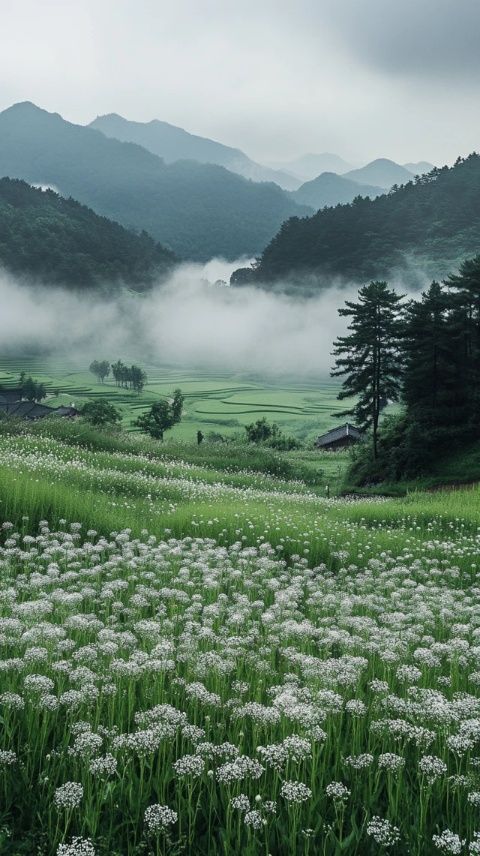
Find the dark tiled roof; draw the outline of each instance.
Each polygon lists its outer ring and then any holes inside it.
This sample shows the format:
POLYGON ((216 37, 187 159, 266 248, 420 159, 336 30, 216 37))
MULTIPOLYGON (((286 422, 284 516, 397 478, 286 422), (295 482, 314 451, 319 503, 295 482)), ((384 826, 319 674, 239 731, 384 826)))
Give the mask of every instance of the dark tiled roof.
POLYGON ((23 395, 23 390, 20 388, 0 388, 0 402, 5 403, 13 403, 17 402, 21 400, 23 395))
POLYGON ((34 419, 41 418, 55 412, 52 408, 46 406, 41 404, 29 401, 19 401, 14 403, 10 403, 0 402, 0 412, 8 416, 19 418, 34 419))
POLYGON ((332 429, 324 434, 319 436, 315 442, 315 446, 327 446, 340 440, 350 437, 356 440, 360 439, 361 433, 359 429, 348 423, 332 429))
POLYGON ((79 412, 75 407, 66 405, 61 405, 51 411, 61 416, 76 416, 79 412))

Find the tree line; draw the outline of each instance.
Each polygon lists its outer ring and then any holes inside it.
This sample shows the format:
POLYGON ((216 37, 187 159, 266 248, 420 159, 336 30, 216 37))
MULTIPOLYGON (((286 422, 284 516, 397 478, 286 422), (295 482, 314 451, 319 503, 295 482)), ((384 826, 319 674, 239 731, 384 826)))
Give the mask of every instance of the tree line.
POLYGON ((451 447, 452 443, 461 444, 479 438, 480 428, 480 255, 462 263, 457 274, 452 274, 442 284, 435 281, 416 299, 407 300, 383 281, 374 281, 360 289, 357 302, 347 301, 338 313, 349 319, 348 334, 338 338, 334 344, 335 365, 331 375, 343 378, 339 399, 356 398, 355 404, 342 412, 341 416, 353 416, 360 428, 371 433, 372 472, 395 478, 425 471, 433 459, 451 447), (380 413, 386 400, 403 402, 401 415, 380 422, 380 413))
POLYGON ((147 375, 143 369, 136 365, 128 366, 118 359, 116 363, 111 364, 106 360, 93 360, 89 367, 90 372, 96 376, 101 383, 112 373, 114 379, 117 386, 132 389, 139 393, 142 391, 147 381, 147 375))

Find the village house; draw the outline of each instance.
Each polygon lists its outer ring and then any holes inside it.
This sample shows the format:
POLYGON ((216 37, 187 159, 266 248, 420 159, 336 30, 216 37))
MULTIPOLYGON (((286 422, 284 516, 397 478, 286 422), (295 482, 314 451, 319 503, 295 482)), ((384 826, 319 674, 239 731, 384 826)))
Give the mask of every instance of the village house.
POLYGON ((346 422, 344 425, 334 428, 318 437, 315 442, 315 447, 322 450, 331 451, 349 447, 359 442, 361 438, 361 431, 356 427, 346 422))
POLYGON ((69 406, 62 406, 55 408, 33 401, 27 400, 23 398, 23 391, 21 387, 19 388, 5 388, 0 389, 0 416, 20 419, 35 420, 53 415, 65 417, 75 417, 79 412, 73 405, 69 406))

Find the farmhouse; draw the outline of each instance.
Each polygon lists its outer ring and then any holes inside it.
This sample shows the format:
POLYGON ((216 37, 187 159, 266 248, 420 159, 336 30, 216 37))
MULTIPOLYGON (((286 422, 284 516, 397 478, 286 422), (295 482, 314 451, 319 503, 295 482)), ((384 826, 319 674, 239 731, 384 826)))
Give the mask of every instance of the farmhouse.
POLYGON ((49 416, 54 415, 66 417, 72 417, 78 415, 78 410, 72 406, 62 406, 55 408, 50 407, 46 405, 32 401, 22 399, 23 391, 21 388, 16 389, 11 388, 9 389, 0 389, 0 416, 22 419, 35 420, 49 416))
POLYGON ((346 422, 344 425, 334 428, 318 437, 315 442, 315 447, 319 449, 333 451, 337 449, 348 447, 358 442, 361 438, 361 431, 356 427, 346 422))
POLYGON ((21 401, 23 396, 23 392, 22 388, 0 388, 0 403, 5 403, 12 404, 21 401))

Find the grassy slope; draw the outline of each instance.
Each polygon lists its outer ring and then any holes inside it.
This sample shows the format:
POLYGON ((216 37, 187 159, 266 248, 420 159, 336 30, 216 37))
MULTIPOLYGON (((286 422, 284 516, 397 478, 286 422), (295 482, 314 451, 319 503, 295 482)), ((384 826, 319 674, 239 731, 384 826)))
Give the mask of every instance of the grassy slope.
MULTIPOLYGON (((48 436, 48 422, 32 427, 21 425, 21 434, 10 433, 4 422, 0 436, 0 516, 22 526, 22 516, 29 516, 25 526, 34 530, 43 517, 58 525, 60 519, 74 520, 103 533, 129 526, 137 536, 144 528, 160 537, 193 535, 211 536, 226 544, 241 538, 251 545, 267 539, 284 555, 304 555, 313 563, 330 560, 333 533, 339 550, 349 544, 353 525, 362 555, 405 542, 405 531, 430 537, 432 524, 436 532, 449 532, 450 521, 461 517, 468 529, 476 529, 480 514, 480 489, 445 493, 412 493, 404 498, 376 502, 369 499, 353 503, 324 500, 326 473, 312 471, 303 454, 273 455, 233 444, 225 449, 173 444, 163 447, 132 437, 109 438, 88 431, 83 437, 78 425, 62 423, 63 439, 48 436), (331 544, 327 556, 325 543, 331 544), (377 531, 372 541, 371 530, 377 531)), ((343 461, 326 455, 332 468, 343 461)))

